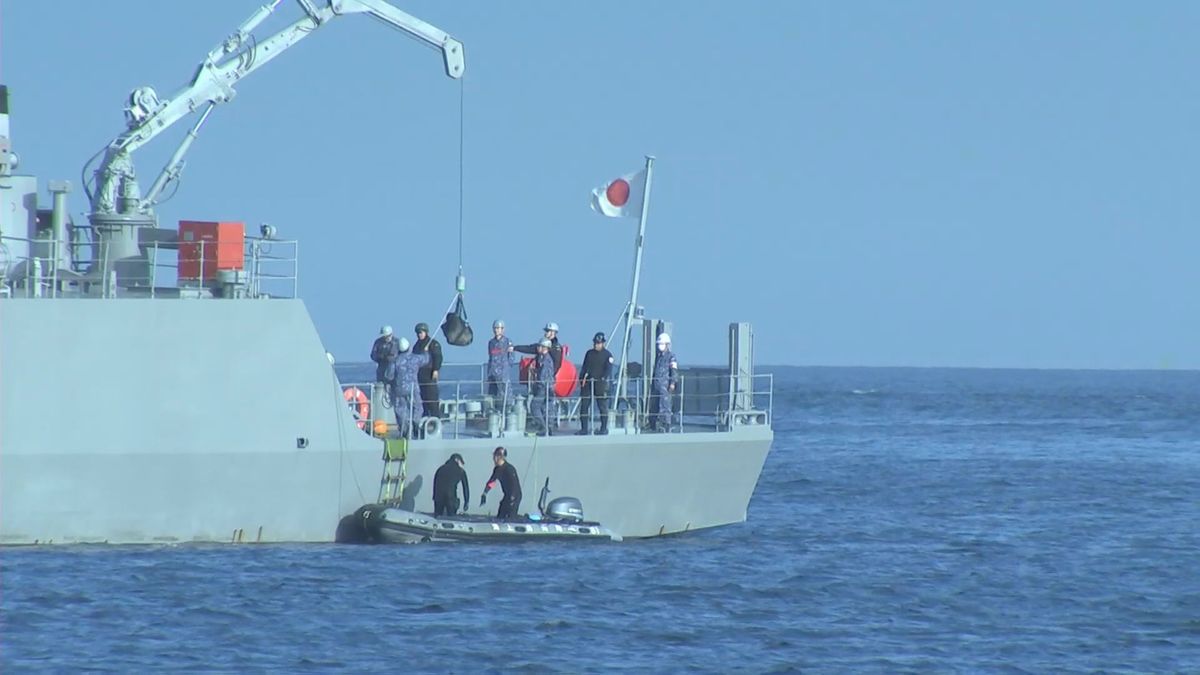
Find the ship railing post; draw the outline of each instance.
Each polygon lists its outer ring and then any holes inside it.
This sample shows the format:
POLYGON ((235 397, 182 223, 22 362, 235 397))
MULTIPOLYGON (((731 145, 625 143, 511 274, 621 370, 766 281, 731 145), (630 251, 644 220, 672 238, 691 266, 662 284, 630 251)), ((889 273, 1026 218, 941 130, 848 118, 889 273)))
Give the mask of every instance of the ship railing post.
POLYGON ((633 384, 637 390, 636 396, 631 398, 626 399, 627 408, 631 408, 633 422, 635 429, 635 433, 640 433, 645 421, 644 418, 645 411, 643 408, 641 378, 634 378, 633 384))
POLYGON ((31 265, 30 260, 28 256, 24 256, 23 262, 25 262, 24 269, 24 282, 22 285, 25 293, 25 297, 29 297, 30 291, 29 282, 31 273, 30 269, 31 265))
POLYGON ((254 237, 250 245, 251 263, 250 267, 251 271, 250 285, 252 297, 258 298, 261 294, 261 275, 260 240, 254 237))
MULTIPOLYGON (((246 285, 248 297, 256 297, 256 256, 257 238, 253 237, 247 237, 245 242, 244 256, 248 258, 248 263, 246 266, 246 285)), ((372 416, 374 412, 372 409, 372 416)))
POLYGON ((292 272, 293 282, 292 297, 294 298, 298 297, 298 241, 293 244, 292 272))
POLYGON ((592 412, 593 408, 597 407, 595 392, 595 387, 593 384, 593 400, 589 401, 589 405, 586 411, 582 406, 583 383, 582 378, 576 380, 576 387, 578 391, 578 395, 575 400, 575 407, 581 428, 586 415, 589 430, 596 428, 599 421, 598 419, 593 419, 592 412))
POLYGON ((154 240, 152 250, 152 260, 150 265, 149 274, 150 298, 153 299, 156 297, 157 273, 159 264, 158 260, 159 254, 159 248, 158 239, 154 240))
POLYGON ((729 395, 727 401, 728 407, 727 414, 728 418, 726 422, 726 431, 734 431, 737 403, 736 389, 737 383, 737 376, 732 372, 728 376, 729 395))
MULTIPOLYGON (((683 384, 684 376, 680 375, 678 384, 679 390, 680 409, 679 418, 679 429, 682 434, 683 428, 685 397, 683 384)), ((674 414, 672 411, 671 416, 673 421, 674 414)))
POLYGON ((57 238, 53 240, 51 248, 51 253, 53 260, 52 264, 53 264, 51 276, 52 289, 51 290, 51 298, 57 298, 58 282, 58 263, 60 259, 59 254, 59 243, 57 238))
POLYGON ((35 255, 33 258, 33 298, 41 298, 43 293, 43 275, 41 258, 35 255))
POLYGON ((773 425, 773 373, 769 374, 767 374, 768 394, 768 406, 767 421, 768 425, 773 425))
POLYGON ((464 420, 464 408, 462 404, 461 389, 461 381, 456 381, 455 412, 454 439, 459 439, 459 426, 464 420))
POLYGON ((256 295, 259 296, 263 295, 262 287, 264 276, 262 269, 264 259, 262 251, 262 242, 260 241, 255 244, 256 268, 256 295))
POLYGON ((108 294, 109 274, 109 259, 108 261, 109 249, 107 238, 102 238, 100 243, 101 249, 101 297, 106 299, 110 296, 108 294))

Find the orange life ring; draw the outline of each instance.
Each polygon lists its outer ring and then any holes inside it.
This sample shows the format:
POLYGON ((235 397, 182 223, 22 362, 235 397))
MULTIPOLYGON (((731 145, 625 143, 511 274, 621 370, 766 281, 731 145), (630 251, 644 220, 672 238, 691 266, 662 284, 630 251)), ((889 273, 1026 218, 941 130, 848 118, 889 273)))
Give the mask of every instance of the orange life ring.
POLYGON ((348 403, 356 419, 356 423, 359 428, 365 430, 370 411, 370 402, 368 397, 361 389, 352 386, 343 391, 344 400, 348 403))

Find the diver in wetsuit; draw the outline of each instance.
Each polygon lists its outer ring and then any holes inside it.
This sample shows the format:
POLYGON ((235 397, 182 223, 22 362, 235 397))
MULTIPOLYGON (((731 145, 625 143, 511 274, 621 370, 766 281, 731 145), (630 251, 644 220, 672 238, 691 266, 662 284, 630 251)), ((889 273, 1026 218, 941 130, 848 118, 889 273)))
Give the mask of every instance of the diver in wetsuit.
POLYGON ((417 339, 412 348, 413 354, 428 354, 430 359, 429 363, 422 366, 418 372, 419 391, 423 409, 423 417, 440 417, 440 400, 438 383, 440 370, 443 363, 442 349, 440 343, 429 334, 428 324, 422 322, 417 324, 414 329, 417 339))
POLYGON ((460 453, 453 453, 447 461, 435 472, 433 486, 434 516, 448 515, 453 516, 458 512, 460 506, 457 496, 457 488, 460 482, 463 489, 463 499, 461 506, 466 507, 469 503, 469 485, 467 475, 463 467, 465 463, 460 453))
POLYGON ((497 447, 493 453, 495 467, 491 476, 486 484, 480 500, 480 507, 485 505, 488 492, 499 482, 503 491, 503 495, 496 518, 503 520, 517 517, 519 506, 522 496, 518 473, 515 467, 507 462, 507 450, 503 447, 497 447))
POLYGON ((599 411, 599 435, 608 435, 608 387, 614 360, 612 354, 605 348, 606 338, 604 332, 597 332, 593 340, 593 349, 588 351, 584 358, 580 373, 580 402, 579 413, 581 428, 578 435, 589 435, 590 422, 593 398, 599 411))

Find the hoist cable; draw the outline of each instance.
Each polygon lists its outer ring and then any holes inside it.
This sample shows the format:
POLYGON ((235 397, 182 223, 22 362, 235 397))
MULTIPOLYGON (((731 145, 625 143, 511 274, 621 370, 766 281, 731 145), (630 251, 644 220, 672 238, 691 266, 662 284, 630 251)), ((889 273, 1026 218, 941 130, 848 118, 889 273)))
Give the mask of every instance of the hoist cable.
POLYGON ((458 198, 459 255, 459 275, 462 276, 463 264, 463 245, 464 193, 463 189, 464 181, 464 110, 465 88, 464 81, 460 78, 460 98, 459 159, 458 165, 459 173, 458 198))

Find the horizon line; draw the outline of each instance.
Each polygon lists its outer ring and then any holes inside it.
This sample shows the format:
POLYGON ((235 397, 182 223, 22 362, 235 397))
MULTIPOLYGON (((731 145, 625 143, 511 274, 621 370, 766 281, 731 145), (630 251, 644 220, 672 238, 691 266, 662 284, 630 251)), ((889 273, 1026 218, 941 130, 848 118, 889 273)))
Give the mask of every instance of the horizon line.
MULTIPOLYGON (((793 368, 798 369, 868 369, 891 370, 903 369, 910 370, 975 370, 1020 371, 1083 372, 1111 372, 1134 373, 1165 372, 1178 373, 1199 373, 1200 368, 1170 367, 1151 368, 1147 367, 1104 367, 986 366, 940 365, 850 365, 808 364, 804 365, 790 364, 765 364, 755 366, 755 370, 762 369, 793 368)), ((374 363, 369 361, 340 362, 334 365, 356 366, 360 365, 374 367, 374 363)), ((447 362, 443 366, 460 367, 482 367, 482 364, 470 363, 455 363, 447 362)), ((695 364, 685 367, 704 368, 726 368, 721 364, 695 364)))

